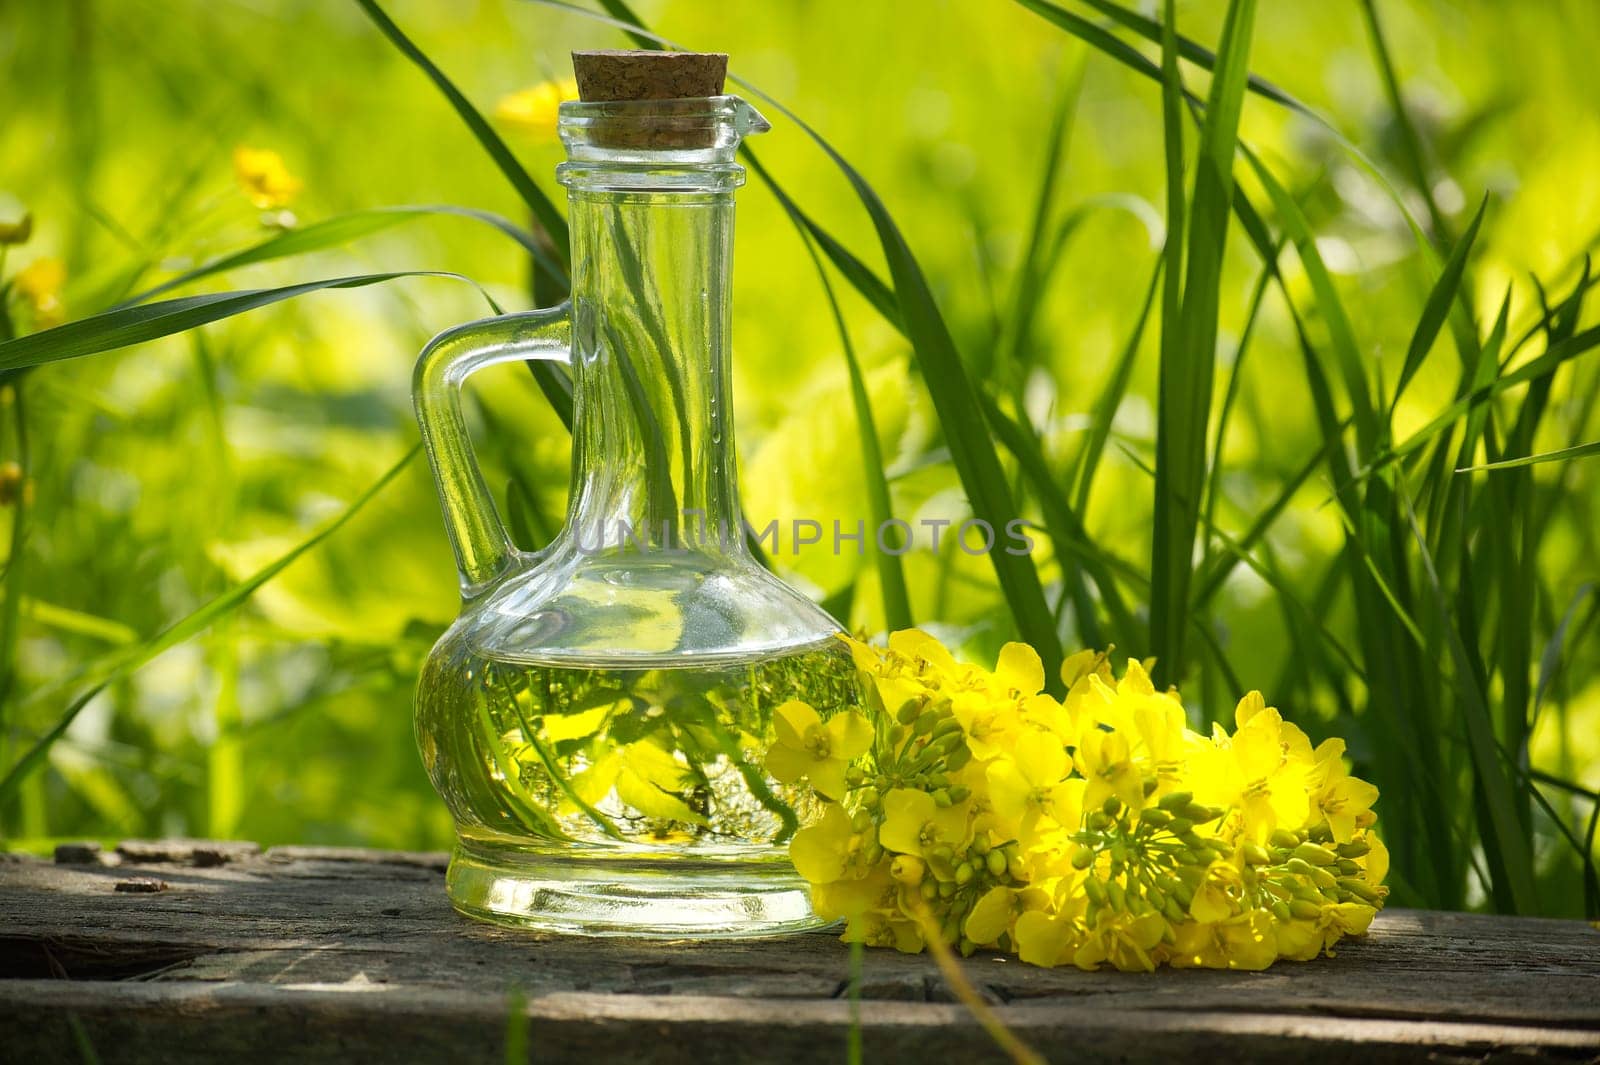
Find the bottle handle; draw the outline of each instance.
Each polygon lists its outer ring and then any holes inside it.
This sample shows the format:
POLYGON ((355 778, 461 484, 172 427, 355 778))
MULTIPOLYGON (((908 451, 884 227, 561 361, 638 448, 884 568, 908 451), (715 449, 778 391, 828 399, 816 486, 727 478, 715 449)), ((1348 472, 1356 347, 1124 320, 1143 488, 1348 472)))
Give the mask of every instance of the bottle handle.
POLYGON ((476 460, 461 408, 461 388, 466 378, 483 367, 514 360, 570 362, 571 320, 569 301, 554 308, 503 315, 462 325, 438 334, 422 351, 415 368, 413 390, 415 413, 436 482, 447 531, 454 549, 463 597, 469 600, 489 587, 515 565, 518 556, 476 460))

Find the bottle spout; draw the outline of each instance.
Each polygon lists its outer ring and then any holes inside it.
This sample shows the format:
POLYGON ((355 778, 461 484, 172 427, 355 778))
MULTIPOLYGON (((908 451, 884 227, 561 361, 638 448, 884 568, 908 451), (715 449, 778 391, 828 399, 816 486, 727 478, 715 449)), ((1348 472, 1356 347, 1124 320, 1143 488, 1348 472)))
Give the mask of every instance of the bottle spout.
POLYGON ((735 104, 734 127, 740 138, 767 132, 771 129, 771 123, 751 104, 739 97, 731 97, 735 104))

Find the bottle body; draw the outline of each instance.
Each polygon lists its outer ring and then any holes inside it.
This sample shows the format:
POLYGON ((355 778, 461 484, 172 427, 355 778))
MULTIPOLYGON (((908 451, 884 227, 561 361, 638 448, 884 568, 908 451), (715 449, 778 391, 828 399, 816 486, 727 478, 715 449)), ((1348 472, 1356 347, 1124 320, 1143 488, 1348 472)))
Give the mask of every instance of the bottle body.
POLYGON ((764 569, 747 548, 737 492, 728 380, 733 194, 742 174, 731 159, 748 106, 726 97, 674 103, 673 120, 707 124, 716 147, 667 157, 597 147, 591 128, 615 136, 619 122, 649 121, 649 104, 638 115, 564 105, 562 128, 574 161, 563 165, 572 235, 572 300, 558 311, 508 317, 443 335, 418 363, 418 411, 462 573, 464 609, 425 662, 416 700, 416 734, 426 768, 457 822, 458 845, 447 880, 453 904, 468 915, 505 923, 590 934, 744 936, 791 931, 817 923, 787 855, 788 841, 821 807, 805 785, 777 781, 766 767, 778 707, 799 700, 825 718, 860 708, 854 665, 833 618, 764 569), (571 489, 565 528, 534 556, 511 548, 471 458, 455 392, 470 369, 530 353, 567 362, 573 397, 571 489))
POLYGON ((765 769, 766 752, 774 740, 773 709, 794 698, 818 707, 853 707, 859 702, 854 666, 839 640, 747 659, 629 662, 532 661, 485 655, 465 628, 447 634, 431 655, 419 687, 416 722, 419 747, 433 783, 454 814, 459 841, 448 884, 455 905, 474 917, 564 931, 675 936, 750 935, 807 928, 816 923, 788 864, 787 841, 819 812, 808 787, 777 782, 765 769))

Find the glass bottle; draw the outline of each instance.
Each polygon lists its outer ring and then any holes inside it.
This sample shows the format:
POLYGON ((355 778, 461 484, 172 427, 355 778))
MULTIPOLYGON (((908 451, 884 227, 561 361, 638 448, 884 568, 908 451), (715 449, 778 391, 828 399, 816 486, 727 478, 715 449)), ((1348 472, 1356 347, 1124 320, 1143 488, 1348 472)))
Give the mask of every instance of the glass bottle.
POLYGON ((769 125, 736 96, 562 104, 559 129, 569 157, 557 170, 569 194, 573 296, 560 308, 496 317, 445 332, 430 343, 417 364, 414 402, 460 571, 463 609, 424 664, 416 700, 416 734, 430 778, 455 817, 458 840, 447 878, 452 904, 468 915, 503 923, 595 934, 742 936, 789 931, 818 924, 787 856, 787 839, 818 810, 808 788, 780 784, 762 768, 778 705, 799 698, 827 718, 861 702, 853 665, 833 618, 765 570, 747 548, 737 489, 729 389, 730 286, 738 144, 769 125), (529 359, 565 363, 572 372, 574 410, 570 500, 564 529, 544 550, 525 554, 511 544, 473 457, 460 406, 460 384, 488 364, 529 359))

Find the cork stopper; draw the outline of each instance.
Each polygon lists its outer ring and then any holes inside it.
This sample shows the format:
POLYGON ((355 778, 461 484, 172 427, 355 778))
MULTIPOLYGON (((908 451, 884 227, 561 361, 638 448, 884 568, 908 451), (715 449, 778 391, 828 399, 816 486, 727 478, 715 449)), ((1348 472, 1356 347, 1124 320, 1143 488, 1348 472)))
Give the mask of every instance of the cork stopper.
MULTIPOLYGON (((572 52, 573 67, 582 103, 697 100, 722 95, 728 58, 724 53, 604 50, 572 52)), ((596 123, 593 132, 595 143, 608 147, 657 150, 708 148, 715 144, 715 131, 707 124, 705 115, 689 105, 679 110, 667 104, 658 111, 632 115, 621 109, 615 116, 596 123)))
POLYGON ((602 50, 571 53, 581 101, 589 102, 690 99, 722 95, 728 60, 727 54, 650 51, 602 50))

